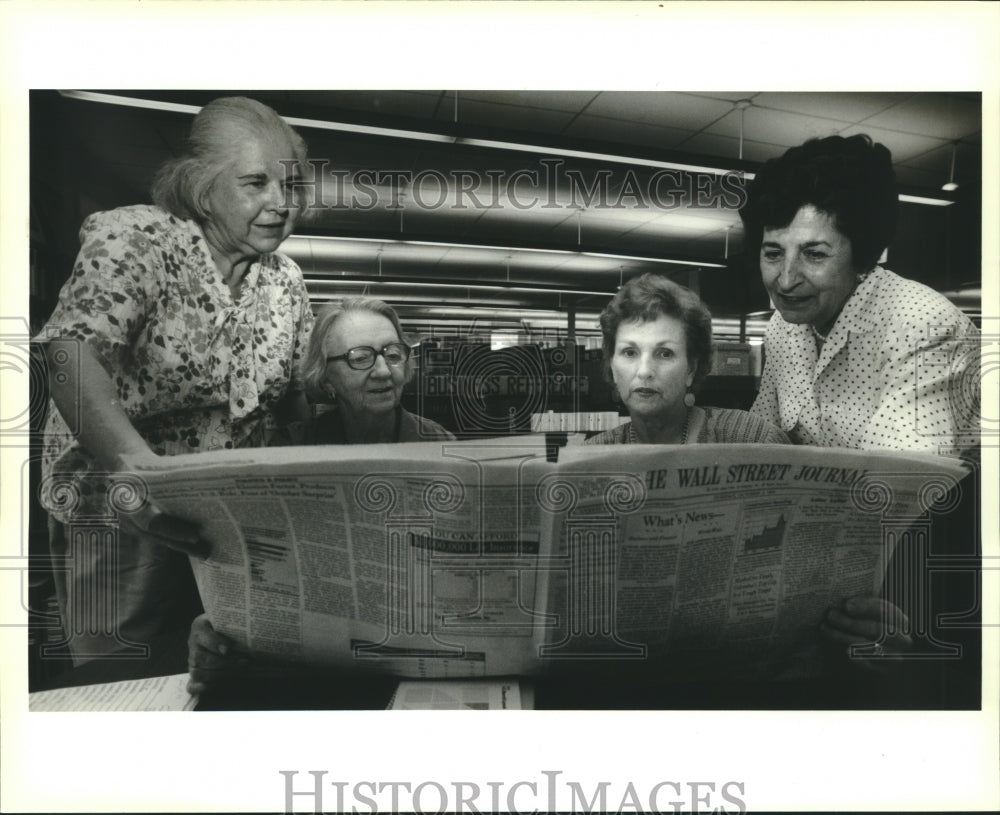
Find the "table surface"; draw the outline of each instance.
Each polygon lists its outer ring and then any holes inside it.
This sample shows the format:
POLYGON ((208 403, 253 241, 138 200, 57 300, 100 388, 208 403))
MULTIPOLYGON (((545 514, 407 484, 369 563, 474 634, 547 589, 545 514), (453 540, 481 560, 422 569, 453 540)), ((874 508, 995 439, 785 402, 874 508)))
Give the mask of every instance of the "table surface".
MULTIPOLYGON (((715 681, 685 682, 669 678, 676 672, 644 665, 579 663, 526 679, 535 687, 535 709, 594 710, 714 709, 719 710, 886 709, 971 710, 980 708, 981 688, 979 666, 965 661, 951 665, 911 665, 884 676, 861 672, 822 679, 779 682, 735 682, 722 677, 715 681)), ((284 666, 279 670, 252 673, 203 693, 196 710, 385 710, 400 678, 352 669, 329 670, 306 666, 284 666)), ((135 659, 98 659, 57 673, 35 689, 41 690, 184 673, 187 669, 187 631, 164 634, 150 643, 148 657, 135 659)))

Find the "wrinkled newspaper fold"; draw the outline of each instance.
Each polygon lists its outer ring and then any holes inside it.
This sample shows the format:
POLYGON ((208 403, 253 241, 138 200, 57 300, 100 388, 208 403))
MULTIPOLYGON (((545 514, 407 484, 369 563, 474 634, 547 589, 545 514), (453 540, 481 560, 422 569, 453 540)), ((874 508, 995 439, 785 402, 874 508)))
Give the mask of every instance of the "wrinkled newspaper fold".
POLYGON ((212 553, 192 563, 205 609, 214 626, 255 652, 294 660, 374 669, 406 677, 476 677, 533 674, 561 662, 662 663, 681 678, 724 674, 754 678, 814 674, 818 623, 826 609, 852 595, 878 593, 892 548, 960 481, 965 471, 956 461, 932 456, 762 445, 567 447, 557 463, 545 460, 544 436, 464 442, 270 448, 166 458, 154 469, 136 470, 161 508, 199 523, 212 553))

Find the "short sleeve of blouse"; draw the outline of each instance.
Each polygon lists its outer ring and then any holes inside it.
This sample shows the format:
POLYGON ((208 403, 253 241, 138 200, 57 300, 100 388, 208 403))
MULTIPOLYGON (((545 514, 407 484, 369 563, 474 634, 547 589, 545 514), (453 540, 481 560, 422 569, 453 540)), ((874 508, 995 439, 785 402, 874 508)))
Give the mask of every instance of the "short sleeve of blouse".
POLYGON ((914 286, 907 298, 898 298, 894 305, 881 354, 881 367, 878 373, 881 398, 877 409, 865 428, 862 446, 866 448, 924 449, 933 450, 960 445, 978 437, 979 391, 979 335, 972 322, 941 296, 914 286))
MULTIPOLYGON (((149 287, 156 276, 150 273, 162 263, 158 238, 166 226, 153 219, 143 219, 130 209, 95 213, 85 220, 80 231, 81 246, 71 276, 61 290, 58 303, 41 336, 50 339, 55 337, 75 339, 88 343, 107 364, 112 364, 141 328, 151 299, 149 287)), ((164 221, 170 216, 163 212, 164 221)))

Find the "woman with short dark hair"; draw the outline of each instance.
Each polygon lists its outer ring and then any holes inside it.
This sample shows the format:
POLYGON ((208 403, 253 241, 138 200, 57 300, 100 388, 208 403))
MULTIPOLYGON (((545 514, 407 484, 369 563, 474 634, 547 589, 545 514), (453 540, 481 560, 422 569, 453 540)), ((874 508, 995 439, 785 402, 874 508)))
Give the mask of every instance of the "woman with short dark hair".
MULTIPOLYGON (((975 445, 978 437, 979 371, 978 334, 972 322, 939 293, 919 283, 901 277, 877 264, 895 234, 898 199, 890 151, 863 135, 813 139, 764 164, 749 187, 747 200, 741 211, 749 256, 758 258, 761 276, 777 311, 769 324, 764 342, 765 366, 753 414, 779 425, 796 443, 829 447, 910 450, 947 453, 975 445)), ((906 651, 911 645, 904 611, 881 597, 855 597, 829 613, 822 629, 831 641, 846 646, 878 640, 885 631, 889 651, 906 651)))
POLYGON ((587 444, 646 443, 692 444, 697 443, 788 443, 788 438, 773 425, 744 411, 695 406, 695 391, 712 369, 712 325, 710 312, 694 292, 660 275, 646 274, 629 280, 610 301, 599 318, 603 334, 604 372, 628 410, 632 421, 588 439, 587 444))
POLYGON ((978 426, 978 334, 972 322, 939 293, 877 265, 896 232, 897 193, 890 151, 863 135, 812 140, 765 164, 749 187, 747 202, 741 210, 749 255, 758 259, 762 279, 777 310, 766 331, 764 376, 752 412, 780 426, 796 443, 867 449, 945 451, 975 442, 978 426))

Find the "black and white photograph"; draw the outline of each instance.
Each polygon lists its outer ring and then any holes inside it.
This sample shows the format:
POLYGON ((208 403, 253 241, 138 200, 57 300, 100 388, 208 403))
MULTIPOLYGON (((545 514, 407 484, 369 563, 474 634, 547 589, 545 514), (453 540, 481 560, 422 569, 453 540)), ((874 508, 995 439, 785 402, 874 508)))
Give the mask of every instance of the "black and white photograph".
MULTIPOLYGON (((202 30, 170 4, 107 3, 75 41, 68 19, 51 34, 65 56, 94 53, 80 71, 28 64, 24 39, 8 51, 3 97, 3 266, 3 332, 3 733, 5 808, 17 811, 673 811, 991 809, 1000 804, 997 762, 997 460, 998 73, 986 31, 1000 32, 1000 15, 976 4, 874 4, 871 18, 821 4, 708 3, 344 4, 341 13, 289 3, 221 4, 202 30), (864 54, 895 7, 911 12, 912 29, 881 41, 898 76, 864 54), (705 31, 738 32, 748 36, 699 49, 705 31), (420 9, 435 41, 407 37, 420 9), (937 35, 952 63, 924 64, 937 35), (254 19, 223 17, 246 4, 254 19)), ((35 33, 46 16, 11 3, 11 29, 35 33)))

